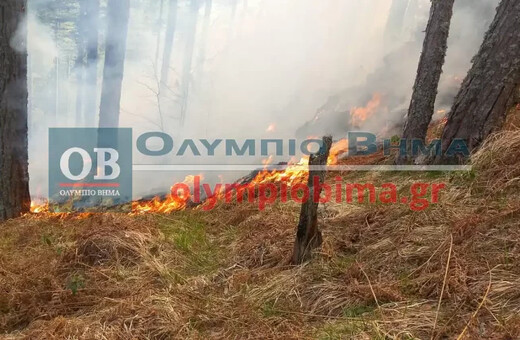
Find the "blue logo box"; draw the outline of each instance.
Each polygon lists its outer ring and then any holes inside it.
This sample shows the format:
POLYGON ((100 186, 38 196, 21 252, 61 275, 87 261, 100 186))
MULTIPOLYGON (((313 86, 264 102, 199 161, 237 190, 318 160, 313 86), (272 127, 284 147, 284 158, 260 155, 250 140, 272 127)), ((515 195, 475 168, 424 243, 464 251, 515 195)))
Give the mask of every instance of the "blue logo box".
POLYGON ((131 211, 132 191, 132 128, 49 128, 49 207, 51 212, 97 212, 116 211, 127 212, 131 211))

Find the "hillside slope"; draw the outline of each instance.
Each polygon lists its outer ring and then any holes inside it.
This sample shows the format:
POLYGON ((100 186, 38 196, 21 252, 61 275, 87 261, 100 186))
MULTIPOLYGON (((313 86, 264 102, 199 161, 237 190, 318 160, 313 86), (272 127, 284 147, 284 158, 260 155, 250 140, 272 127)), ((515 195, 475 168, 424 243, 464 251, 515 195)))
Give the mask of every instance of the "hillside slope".
MULTIPOLYGON (((520 133, 517 129, 495 136, 473 159, 474 170, 463 173, 343 173, 344 178, 357 183, 396 183, 403 192, 414 182, 446 183, 440 202, 421 212, 412 211, 407 205, 360 204, 352 205, 329 203, 319 207, 324 244, 311 262, 299 267, 288 266, 299 210, 297 203, 278 203, 260 212, 254 204, 221 204, 211 211, 189 210, 166 215, 131 216, 106 214, 83 218, 58 218, 30 215, 0 225, 0 333, 3 339, 157 339, 214 338, 237 339, 425 339, 432 338, 495 339, 518 339, 520 334, 520 133)), ((329 174, 331 184, 336 174, 329 174)))

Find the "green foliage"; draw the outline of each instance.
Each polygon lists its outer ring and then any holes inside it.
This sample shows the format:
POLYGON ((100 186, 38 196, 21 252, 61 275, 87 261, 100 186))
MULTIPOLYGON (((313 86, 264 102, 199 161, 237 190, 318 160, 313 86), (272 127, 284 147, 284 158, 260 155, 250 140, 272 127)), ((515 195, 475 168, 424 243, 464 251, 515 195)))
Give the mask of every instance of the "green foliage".
POLYGON ((390 140, 391 144, 395 145, 399 145, 400 141, 401 141, 401 137, 397 135, 393 135, 395 136, 392 136, 390 140))
POLYGON ((363 315, 364 314, 369 313, 375 310, 376 307, 373 305, 367 305, 363 304, 361 305, 357 305, 346 307, 343 311, 343 316, 351 318, 359 317, 363 315))
POLYGON ((340 321, 328 323, 326 324, 319 330, 316 338, 320 340, 336 340, 351 339, 363 333, 364 327, 364 323, 361 321, 344 320, 346 321, 340 321))
POLYGON ((48 246, 52 246, 54 242, 54 237, 52 235, 44 233, 41 237, 41 240, 43 244, 48 246))
POLYGON ((79 290, 85 287, 85 280, 83 276, 83 275, 76 273, 71 276, 67 281, 66 286, 67 289, 71 290, 73 295, 76 295, 79 290))
POLYGON ((267 318, 272 317, 274 317, 284 315, 281 311, 276 308, 276 301, 267 301, 263 304, 262 305, 260 309, 263 316, 267 318))
POLYGON ((193 275, 209 273, 217 268, 219 264, 219 249, 210 238, 207 232, 205 224, 196 217, 188 213, 177 213, 174 218, 160 217, 161 219, 159 226, 167 241, 172 244, 177 251, 184 257, 185 263, 184 272, 189 275, 193 275))
POLYGON ((75 43, 78 36, 78 27, 77 23, 80 12, 79 0, 29 0, 29 8, 31 12, 36 14, 37 18, 45 25, 54 31, 60 48, 65 54, 70 55, 75 53, 76 45, 75 43))

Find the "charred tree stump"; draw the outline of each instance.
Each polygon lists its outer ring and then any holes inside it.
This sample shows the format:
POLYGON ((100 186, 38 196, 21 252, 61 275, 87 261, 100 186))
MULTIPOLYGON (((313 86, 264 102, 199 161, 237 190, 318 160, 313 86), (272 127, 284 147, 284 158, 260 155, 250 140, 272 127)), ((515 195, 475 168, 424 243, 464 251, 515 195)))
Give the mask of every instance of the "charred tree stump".
POLYGON ((332 136, 323 137, 323 143, 321 148, 317 154, 309 156, 309 175, 308 180, 309 196, 307 200, 302 204, 297 232, 292 259, 292 263, 296 265, 301 264, 310 259, 313 250, 321 246, 322 242, 322 235, 318 228, 318 217, 317 213, 319 201, 314 198, 320 197, 322 186, 314 187, 315 179, 319 178, 319 183, 324 183, 326 171, 321 169, 317 170, 312 169, 312 166, 326 166, 332 144, 332 136))

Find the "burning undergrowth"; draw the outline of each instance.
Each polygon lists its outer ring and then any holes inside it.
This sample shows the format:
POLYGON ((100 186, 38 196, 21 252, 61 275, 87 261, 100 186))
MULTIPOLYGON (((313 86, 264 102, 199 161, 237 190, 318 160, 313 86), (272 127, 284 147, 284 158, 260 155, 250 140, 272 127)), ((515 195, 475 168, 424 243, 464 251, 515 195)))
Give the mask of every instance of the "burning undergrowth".
MULTIPOLYGON (((104 205, 106 211, 115 210, 124 212, 132 210, 131 214, 162 213, 166 214, 177 211, 203 206, 206 199, 214 199, 218 201, 226 200, 226 188, 202 198, 201 202, 194 202, 191 195, 180 196, 174 193, 175 185, 166 193, 142 198, 127 205, 116 206, 104 205)), ((263 160, 264 168, 253 172, 246 176, 236 181, 235 186, 245 186, 247 190, 264 183, 277 183, 284 182, 290 187, 301 184, 306 183, 308 175, 308 155, 298 159, 291 159, 288 163, 272 165, 272 157, 263 160), (280 170, 280 166, 284 166, 284 170, 280 170)), ((342 115, 346 120, 346 126, 357 129, 366 126, 370 126, 371 121, 388 111, 386 105, 382 104, 383 94, 375 93, 365 106, 353 107, 342 115)), ((87 210, 83 211, 75 207, 73 200, 67 204, 61 204, 59 209, 55 209, 44 200, 31 202, 31 213, 43 216, 51 216, 59 218, 85 218, 92 215, 87 210), (69 214, 73 210, 81 212, 69 214)), ((341 157, 348 150, 348 142, 345 138, 333 143, 327 165, 336 165, 341 157)), ((202 177, 202 175, 188 175, 182 183, 193 187, 195 177, 202 177)), ((317 119, 321 118, 322 110, 318 110, 317 119)), ((274 124, 268 127, 269 132, 274 129, 274 124)), ((99 203, 96 210, 100 210, 99 203)))
MULTIPOLYGON (((159 213, 168 214, 175 211, 180 211, 189 208, 203 207, 209 199, 216 201, 225 201, 231 190, 235 190, 239 187, 246 191, 254 191, 259 184, 272 183, 278 183, 282 182, 290 188, 296 185, 306 183, 308 175, 308 157, 306 156, 297 161, 293 161, 283 164, 278 164, 274 166, 270 164, 270 158, 266 159, 264 168, 252 172, 248 175, 238 180, 229 187, 224 187, 211 195, 202 196, 196 203, 190 194, 182 195, 178 195, 175 191, 176 186, 172 186, 169 193, 165 194, 147 197, 138 200, 131 203, 131 211, 130 215, 136 215, 150 213, 159 213)), ((92 213, 86 212, 75 213, 61 212, 53 212, 48 203, 44 202, 40 204, 33 202, 31 206, 31 212, 39 216, 50 216, 60 218, 86 218, 92 216, 92 213)), ((348 141, 344 139, 335 143, 332 147, 328 161, 328 165, 333 165, 337 164, 341 156, 346 153, 348 146, 348 141)), ((185 185, 191 188, 195 186, 195 178, 202 179, 203 175, 188 175, 181 184, 185 185)), ((111 207, 112 212, 115 208, 122 212, 129 210, 127 206, 111 207)))
MULTIPOLYGON (((128 215, 120 214, 95 215, 84 219, 62 219, 30 215, 3 224, 0 233, 0 328, 10 338, 80 339, 177 338, 346 338, 350 339, 383 338, 490 338, 513 339, 519 337, 520 267, 518 194, 507 191, 507 198, 500 193, 475 190, 477 183, 495 178, 494 164, 487 164, 477 157, 475 174, 451 175, 439 173, 348 173, 353 181, 398 181, 404 185, 420 180, 447 181, 449 185, 440 203, 418 213, 403 206, 371 206, 330 203, 320 206, 320 221, 324 243, 311 262, 299 267, 288 266, 300 205, 293 203, 271 205, 261 212, 252 204, 219 204, 210 212, 193 209, 163 214, 128 215)), ((484 150, 492 151, 498 145, 491 142, 484 150)), ((511 185, 511 177, 499 182, 511 185)))

